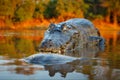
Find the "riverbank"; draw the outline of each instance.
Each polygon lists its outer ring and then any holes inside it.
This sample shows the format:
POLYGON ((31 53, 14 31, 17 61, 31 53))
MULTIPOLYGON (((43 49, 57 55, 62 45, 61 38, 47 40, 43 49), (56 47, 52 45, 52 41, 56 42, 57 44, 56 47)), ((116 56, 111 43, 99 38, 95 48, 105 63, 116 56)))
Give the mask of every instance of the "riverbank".
MULTIPOLYGON (((9 29, 17 30, 28 29, 46 29, 49 25, 51 23, 58 23, 66 20, 57 20, 53 19, 47 20, 43 19, 45 20, 35 19, 29 19, 31 20, 21 21, 23 22, 18 22, 10 23, 10 22, 6 24, 6 22, 2 20, 0 20, 0 29, 4 30, 9 29)), ((120 30, 120 25, 113 25, 115 24, 105 22, 101 20, 94 20, 92 21, 95 26, 96 27, 100 30, 120 30)))

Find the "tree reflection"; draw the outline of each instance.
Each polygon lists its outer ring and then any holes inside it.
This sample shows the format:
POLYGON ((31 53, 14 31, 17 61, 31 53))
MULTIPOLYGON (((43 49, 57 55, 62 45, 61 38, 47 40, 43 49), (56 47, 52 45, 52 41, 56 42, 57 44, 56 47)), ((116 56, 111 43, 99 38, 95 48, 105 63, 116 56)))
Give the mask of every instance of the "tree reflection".
POLYGON ((15 70, 17 74, 19 74, 30 75, 34 74, 35 69, 31 67, 31 68, 19 67, 18 66, 15 70))
POLYGON ((9 66, 7 69, 7 71, 13 72, 17 74, 30 75, 36 74, 34 73, 39 70, 43 70, 43 68, 39 66, 39 67, 34 66, 29 64, 25 64, 27 63, 20 61, 22 60, 11 60, 13 61, 8 61, 8 62, 1 65, 5 66, 9 66), (14 67, 15 64, 16 67, 14 67))
POLYGON ((1 39, 0 44, 0 54, 11 57, 18 58, 22 58, 29 55, 34 54, 36 51, 37 45, 38 43, 37 44, 34 42, 38 42, 38 40, 42 38, 37 36, 37 35, 41 33, 39 33, 34 31, 33 32, 29 31, 24 32, 26 33, 22 32, 16 32, 12 31, 14 32, 9 31, 11 32, 7 31, 1 31, 0 34, 0 41, 1 39))
POLYGON ((15 40, 14 38, 16 37, 11 37, 7 38, 9 37, 5 38, 4 37, 3 41, 0 42, 0 54, 7 55, 9 55, 9 57, 13 57, 18 58, 19 57, 20 58, 19 54, 31 54, 35 53, 34 44, 33 46, 33 41, 32 40, 28 40, 20 38, 15 40))
POLYGON ((14 43, 12 39, 14 37, 6 37, 8 38, 4 37, 3 37, 0 42, 0 54, 14 54, 15 52, 15 48, 14 43))
POLYGON ((16 44, 15 44, 17 53, 29 53, 27 54, 31 53, 35 53, 35 51, 34 46, 32 40, 27 40, 23 39, 19 38, 21 39, 16 39, 15 43, 16 42, 16 44))
POLYGON ((119 31, 101 31, 102 36, 104 37, 106 41, 106 47, 107 45, 106 49, 107 48, 106 50, 111 51, 111 49, 114 50, 115 49, 118 44, 119 46, 120 40, 120 36, 119 31), (110 48, 113 47, 115 48, 110 48))

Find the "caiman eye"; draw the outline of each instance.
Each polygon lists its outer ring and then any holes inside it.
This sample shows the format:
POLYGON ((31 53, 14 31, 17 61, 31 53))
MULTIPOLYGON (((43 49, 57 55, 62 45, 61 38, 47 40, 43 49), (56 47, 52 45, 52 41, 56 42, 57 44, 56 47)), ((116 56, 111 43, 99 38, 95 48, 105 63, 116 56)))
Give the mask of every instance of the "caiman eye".
POLYGON ((63 29, 63 31, 67 31, 67 26, 64 26, 63 29))
POLYGON ((52 22, 49 26, 48 31, 51 31, 55 26, 54 22, 53 24, 52 22))
POLYGON ((62 30, 65 31, 70 30, 72 28, 68 25, 64 24, 62 26, 62 30))

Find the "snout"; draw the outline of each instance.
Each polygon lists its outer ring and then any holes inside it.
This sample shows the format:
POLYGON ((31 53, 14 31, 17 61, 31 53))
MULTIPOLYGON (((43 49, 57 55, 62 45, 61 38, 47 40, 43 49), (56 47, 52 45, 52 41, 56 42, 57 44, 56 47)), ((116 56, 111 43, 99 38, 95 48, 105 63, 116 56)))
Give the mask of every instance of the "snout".
POLYGON ((42 41, 39 48, 49 48, 53 46, 54 46, 54 45, 51 39, 47 39, 47 40, 42 41))
POLYGON ((38 51, 47 52, 58 52, 59 50, 59 45, 57 45, 57 43, 50 39, 46 39, 48 40, 43 40, 38 48, 40 50, 38 51))

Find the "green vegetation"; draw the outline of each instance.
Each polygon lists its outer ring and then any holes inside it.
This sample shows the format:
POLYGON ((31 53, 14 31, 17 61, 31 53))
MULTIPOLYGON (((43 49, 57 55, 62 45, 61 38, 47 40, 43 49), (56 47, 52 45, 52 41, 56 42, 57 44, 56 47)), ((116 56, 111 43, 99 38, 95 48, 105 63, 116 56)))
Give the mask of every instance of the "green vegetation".
POLYGON ((35 7, 35 3, 33 3, 33 2, 29 0, 25 0, 19 7, 18 6, 14 14, 14 17, 15 21, 21 21, 32 18, 34 11, 35 7))
POLYGON ((103 22, 114 23, 112 24, 118 25, 118 24, 120 21, 120 4, 120 0, 14 0, 0 0, 0 22, 1 20, 4 21, 6 23, 11 23, 23 21, 31 19, 47 20, 52 19, 59 19, 59 21, 69 19, 69 18, 80 17, 80 18, 84 17, 92 20, 97 19, 103 20, 103 22))

